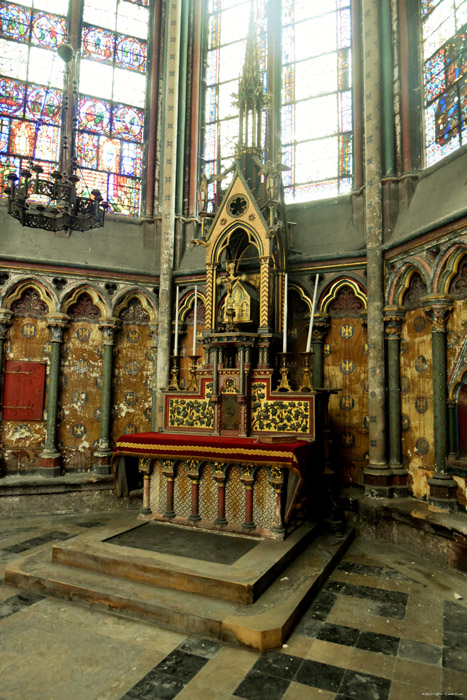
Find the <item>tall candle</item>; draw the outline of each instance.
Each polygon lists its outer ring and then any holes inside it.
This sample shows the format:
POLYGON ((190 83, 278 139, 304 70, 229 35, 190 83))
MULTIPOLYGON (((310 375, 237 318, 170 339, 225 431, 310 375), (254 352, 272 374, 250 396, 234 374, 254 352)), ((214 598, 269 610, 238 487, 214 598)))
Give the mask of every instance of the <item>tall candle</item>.
POLYGON ((288 298, 288 276, 285 272, 284 281, 284 293, 283 316, 283 348, 282 350, 284 353, 287 352, 287 326, 288 304, 287 306, 288 298))
POLYGON ((197 296, 198 292, 197 291, 197 286, 195 286, 194 307, 194 313, 193 334, 193 349, 192 354, 196 356, 196 345, 197 325, 197 302, 198 304, 197 296))
POLYGON ((316 303, 319 275, 317 274, 315 278, 315 283, 310 320, 306 349, 306 352, 310 352, 311 346, 312 330, 314 322, 314 318, 316 303))
POLYGON ((179 288, 177 285, 176 290, 175 313, 175 329, 174 352, 174 356, 178 356, 178 321, 179 309, 178 311, 179 303, 179 288))

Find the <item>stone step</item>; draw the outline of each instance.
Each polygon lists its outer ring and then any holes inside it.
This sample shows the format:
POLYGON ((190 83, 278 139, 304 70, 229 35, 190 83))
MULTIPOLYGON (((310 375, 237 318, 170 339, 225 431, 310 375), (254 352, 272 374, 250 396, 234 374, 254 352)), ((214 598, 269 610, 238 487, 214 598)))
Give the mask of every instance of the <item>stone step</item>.
POLYGON ((349 529, 343 538, 322 534, 315 537, 262 594, 258 600, 250 605, 208 597, 197 593, 165 588, 147 583, 52 561, 50 549, 10 562, 5 569, 5 584, 47 595, 88 604, 130 617, 134 617, 189 634, 209 635, 224 641, 241 643, 259 650, 266 650, 281 646, 323 582, 341 558, 354 536, 353 530, 349 529))
POLYGON ((140 523, 134 524, 113 524, 78 536, 72 539, 54 544, 52 556, 54 562, 161 587, 184 591, 245 604, 252 604, 312 539, 319 530, 316 524, 306 523, 292 533, 283 541, 240 537, 230 534, 207 532, 161 523, 140 523), (170 551, 164 551, 165 543, 171 543, 170 551), (179 553, 173 554, 175 547, 179 553))

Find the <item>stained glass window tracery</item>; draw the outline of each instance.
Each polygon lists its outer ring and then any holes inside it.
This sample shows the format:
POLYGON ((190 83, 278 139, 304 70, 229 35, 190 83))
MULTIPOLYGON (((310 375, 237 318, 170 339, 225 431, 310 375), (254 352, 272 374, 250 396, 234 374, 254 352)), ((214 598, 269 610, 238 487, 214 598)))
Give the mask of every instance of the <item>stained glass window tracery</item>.
MULTIPOLYGON (((332 196, 349 192, 352 187, 353 155, 351 24, 351 0, 323 0, 317 3, 306 0, 281 0, 282 86, 281 133, 283 151, 282 160, 290 168, 284 176, 285 194, 288 201, 300 201, 332 196)), ((245 42, 248 26, 247 18, 252 3, 258 17, 257 21, 261 72, 265 75, 267 62, 267 27, 273 13, 277 12, 278 4, 270 0, 236 2, 232 0, 210 0, 208 17, 204 136, 204 158, 206 175, 221 172, 232 157, 238 136, 237 114, 232 94, 236 92, 245 54, 245 42)))
POLYGON ((432 165, 467 142, 467 0, 423 0, 421 7, 423 34, 426 156, 427 165, 432 165))
POLYGON ((149 2, 130 2, 126 0, 106 0, 105 5, 97 0, 85 0, 84 5, 80 64, 78 126, 78 163, 82 170, 81 186, 84 194, 97 187, 110 204, 110 212, 134 216, 139 215, 142 163, 142 147, 147 77, 147 47, 149 23, 149 2), (95 173, 90 179, 89 174, 95 169, 95 173))
POLYGON ((4 177, 13 170, 18 174, 21 169, 28 166, 30 158, 40 163, 47 173, 57 166, 60 138, 60 123, 62 104, 62 92, 64 71, 60 60, 56 60, 56 48, 64 41, 67 29, 68 0, 27 0, 20 3, 0 2, 0 154, 0 191, 3 195, 4 177))

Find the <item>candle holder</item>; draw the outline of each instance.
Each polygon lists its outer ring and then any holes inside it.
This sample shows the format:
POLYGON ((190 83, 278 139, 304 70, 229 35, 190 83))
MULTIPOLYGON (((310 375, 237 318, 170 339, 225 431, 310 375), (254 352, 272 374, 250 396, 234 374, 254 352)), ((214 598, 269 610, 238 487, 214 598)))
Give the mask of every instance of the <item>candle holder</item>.
POLYGON ((192 363, 190 369, 189 367, 190 380, 187 391, 198 391, 198 379, 197 377, 198 373, 197 366, 197 362, 201 355, 192 354, 188 356, 192 363))
POLYGON ((313 351, 308 351, 299 353, 303 358, 302 373, 301 384, 298 391, 303 392, 309 392, 313 391, 313 387, 311 382, 312 378, 311 358, 313 354, 313 351))
POLYGON ((288 376, 289 370, 288 359, 291 353, 285 352, 281 352, 277 353, 280 358, 280 370, 281 378, 279 384, 276 391, 290 392, 293 390, 290 386, 288 376))
POLYGON ((171 378, 170 383, 168 387, 169 390, 180 390, 179 383, 179 355, 171 355, 172 364, 171 373, 171 378))

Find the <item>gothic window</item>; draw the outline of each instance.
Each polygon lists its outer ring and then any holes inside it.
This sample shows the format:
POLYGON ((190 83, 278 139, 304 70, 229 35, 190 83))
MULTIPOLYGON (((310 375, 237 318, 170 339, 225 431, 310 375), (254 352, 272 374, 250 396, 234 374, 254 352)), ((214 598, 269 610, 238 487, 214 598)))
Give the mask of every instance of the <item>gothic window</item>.
POLYGON ((286 201, 306 201, 350 192, 352 185, 352 132, 351 13, 350 0, 341 0, 330 2, 305 3, 299 0, 282 0, 282 142, 284 163, 291 169, 283 174, 286 201))
POLYGON ((25 0, 19 5, 0 1, 0 192, 3 193, 4 180, 9 172, 19 172, 32 158, 48 173, 54 170, 59 157, 60 123, 64 69, 62 61, 56 55, 56 49, 64 40, 67 30, 68 0, 25 0))
POLYGON ((78 192, 86 197, 96 188, 110 204, 110 212, 130 216, 139 216, 141 198, 142 150, 148 67, 148 52, 151 0, 54 0, 21 0, 21 4, 0 2, 0 189, 2 193, 5 176, 13 170, 18 174, 32 159, 48 173, 56 168, 59 162, 60 130, 64 89, 64 66, 55 49, 80 30, 80 40, 71 76, 78 86, 78 93, 72 103, 77 121, 78 192))
POLYGON ((467 85, 467 0, 422 0, 421 8, 423 35, 424 85, 426 147, 426 157, 427 165, 431 165, 466 143, 467 85))
MULTIPOLYGON (((266 56, 267 0, 244 0, 240 2, 229 0, 210 0, 209 5, 209 13, 207 23, 207 47, 205 80, 206 84, 204 124, 204 171, 208 178, 214 174, 219 173, 229 167, 234 156, 239 130, 238 112, 235 99, 244 62, 250 11, 253 10, 257 31, 259 57, 261 73, 265 84, 266 56)), ((208 186, 208 201, 212 201, 214 196, 214 184, 208 186)))
MULTIPOLYGON (((249 13, 253 11, 258 41, 258 59, 266 93, 271 94, 274 87, 267 84, 267 75, 274 60, 273 51, 281 44, 282 85, 281 95, 276 95, 271 104, 280 102, 281 136, 283 149, 282 160, 290 169, 284 173, 285 196, 288 202, 310 200, 350 192, 352 183, 351 0, 333 0, 323 3, 298 0, 244 0, 240 3, 229 0, 210 0, 208 17, 204 127, 204 169, 207 176, 221 172, 232 162, 239 131, 235 98, 244 61, 249 13), (268 37, 277 36, 270 28, 281 24, 280 42, 268 37)), ((208 199, 212 200, 215 187, 211 184, 208 199)))

